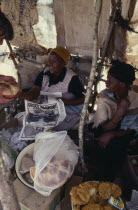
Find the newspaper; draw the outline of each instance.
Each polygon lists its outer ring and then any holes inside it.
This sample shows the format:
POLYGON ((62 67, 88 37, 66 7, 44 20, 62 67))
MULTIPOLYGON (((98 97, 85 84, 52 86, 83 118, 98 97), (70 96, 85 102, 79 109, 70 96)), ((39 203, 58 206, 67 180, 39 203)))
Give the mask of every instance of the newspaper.
POLYGON ((66 115, 64 104, 61 99, 56 99, 59 97, 61 97, 61 93, 54 93, 49 94, 45 93, 44 94, 40 96, 37 100, 37 102, 38 103, 25 100, 25 114, 23 120, 23 126, 19 139, 26 140, 34 140, 37 133, 38 134, 40 132, 44 132, 49 130, 55 127, 56 126, 65 119, 66 115))

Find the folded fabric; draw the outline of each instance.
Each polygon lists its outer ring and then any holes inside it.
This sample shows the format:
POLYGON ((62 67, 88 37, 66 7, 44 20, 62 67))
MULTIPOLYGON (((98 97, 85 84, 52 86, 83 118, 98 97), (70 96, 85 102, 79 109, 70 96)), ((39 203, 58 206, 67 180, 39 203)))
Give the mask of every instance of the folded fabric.
POLYGON ((32 157, 27 154, 22 158, 22 160, 20 170, 19 172, 22 174, 24 174, 28 172, 29 172, 31 167, 35 166, 35 161, 34 163, 33 157, 32 157))
POLYGON ((136 130, 137 131, 137 135, 138 133, 138 114, 131 114, 133 115, 128 115, 124 116, 121 122, 121 124, 120 129, 124 129, 125 130, 129 129, 136 130))

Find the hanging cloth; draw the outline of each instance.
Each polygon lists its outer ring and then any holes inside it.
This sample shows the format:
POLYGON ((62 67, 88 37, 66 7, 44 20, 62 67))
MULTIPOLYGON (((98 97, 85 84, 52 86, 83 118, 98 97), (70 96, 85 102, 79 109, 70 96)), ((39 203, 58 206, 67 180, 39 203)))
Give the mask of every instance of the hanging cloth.
POLYGON ((33 29, 33 25, 37 24, 38 22, 38 14, 36 6, 36 1, 30 0, 2 0, 1 5, 1 10, 8 19, 12 25, 14 33, 14 36, 12 42, 11 40, 11 44, 18 46, 20 48, 25 48, 30 49, 35 48, 39 51, 42 51, 36 40, 33 29))

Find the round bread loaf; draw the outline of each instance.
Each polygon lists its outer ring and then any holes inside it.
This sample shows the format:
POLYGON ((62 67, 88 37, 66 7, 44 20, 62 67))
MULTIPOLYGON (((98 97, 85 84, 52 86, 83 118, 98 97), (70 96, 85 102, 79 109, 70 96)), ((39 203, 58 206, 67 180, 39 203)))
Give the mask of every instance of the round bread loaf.
POLYGON ((17 83, 11 83, 7 81, 4 81, 0 80, 0 87, 3 88, 2 96, 8 99, 14 98, 18 93, 19 91, 19 87, 17 83))
MULTIPOLYGON (((56 189, 63 185, 67 180, 70 176, 72 171, 72 167, 70 163, 71 162, 67 160, 65 161, 55 161, 49 162, 47 166, 41 172, 38 176, 37 179, 37 183, 39 183, 39 186, 43 188, 47 188, 45 187, 56 189)), ((36 168, 32 167, 30 169, 30 175, 33 180, 34 180, 35 173, 35 169, 36 168)))

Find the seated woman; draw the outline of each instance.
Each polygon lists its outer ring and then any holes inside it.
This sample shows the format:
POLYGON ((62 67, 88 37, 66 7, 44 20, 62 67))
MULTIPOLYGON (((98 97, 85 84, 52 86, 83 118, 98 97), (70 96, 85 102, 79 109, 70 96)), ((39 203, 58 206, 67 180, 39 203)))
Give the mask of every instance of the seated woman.
POLYGON ((13 33, 13 29, 11 23, 9 21, 1 11, 0 12, 0 45, 4 44, 3 43, 4 38, 6 40, 12 40, 14 35, 13 33))
POLYGON ((58 131, 71 129, 79 120, 83 102, 84 102, 84 97, 83 93, 84 91, 83 86, 80 81, 77 75, 71 70, 66 68, 65 66, 67 63, 69 59, 70 55, 69 51, 63 47, 59 46, 51 50, 48 61, 48 65, 49 67, 43 71, 39 73, 34 84, 34 85, 30 91, 26 93, 21 93, 18 98, 23 98, 29 100, 37 99, 40 94, 40 91, 49 92, 62 92, 62 98, 61 98, 65 105, 66 111, 66 117, 64 121, 58 125, 55 129, 58 131))
POLYGON ((130 65, 123 62, 117 61, 113 61, 112 66, 109 70, 108 73, 106 85, 106 89, 102 91, 99 95, 97 106, 97 110, 94 116, 93 120, 93 124, 92 131, 94 134, 97 143, 101 148, 97 155, 97 159, 102 162, 105 167, 105 179, 112 181, 115 177, 119 171, 126 156, 127 152, 128 143, 133 139, 135 133, 138 132, 138 93, 134 92, 130 87, 135 79, 135 72, 133 66, 130 65))

